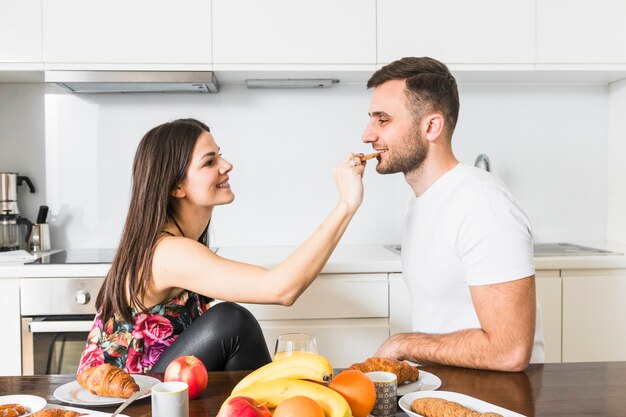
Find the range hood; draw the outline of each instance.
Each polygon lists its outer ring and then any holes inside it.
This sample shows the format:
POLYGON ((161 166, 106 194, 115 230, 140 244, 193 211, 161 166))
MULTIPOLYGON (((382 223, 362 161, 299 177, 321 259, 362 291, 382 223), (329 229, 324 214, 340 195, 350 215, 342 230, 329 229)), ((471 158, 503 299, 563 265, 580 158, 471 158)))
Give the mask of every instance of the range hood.
POLYGON ((50 70, 45 72, 45 83, 55 83, 74 93, 122 93, 167 92, 177 93, 182 92, 207 93, 216 93, 218 89, 218 81, 212 71, 78 71, 50 70))

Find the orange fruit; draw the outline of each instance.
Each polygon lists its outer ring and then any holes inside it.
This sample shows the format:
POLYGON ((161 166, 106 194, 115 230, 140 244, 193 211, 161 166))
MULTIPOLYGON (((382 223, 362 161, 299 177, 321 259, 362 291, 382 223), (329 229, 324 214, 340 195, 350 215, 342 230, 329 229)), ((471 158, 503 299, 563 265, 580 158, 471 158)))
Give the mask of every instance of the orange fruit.
POLYGON ((349 404, 354 417, 367 417, 374 407, 376 399, 376 391, 373 383, 365 373, 357 370, 344 370, 335 376, 330 382, 329 387, 343 396, 349 404))
POLYGON ((325 417, 325 414, 321 406, 314 400, 305 396, 294 396, 280 403, 274 410, 273 417, 325 417))

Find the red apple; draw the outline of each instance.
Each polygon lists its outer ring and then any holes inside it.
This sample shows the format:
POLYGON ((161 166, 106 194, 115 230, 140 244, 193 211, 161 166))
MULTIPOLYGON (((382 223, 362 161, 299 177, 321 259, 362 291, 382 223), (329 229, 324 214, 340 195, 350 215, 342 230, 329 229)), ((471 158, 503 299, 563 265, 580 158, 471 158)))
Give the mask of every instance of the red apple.
POLYGON ((218 414, 217 417, 271 417, 271 414, 269 410, 264 404, 260 404, 252 398, 243 396, 237 396, 232 398, 222 405, 218 414))
POLYGON ((193 356, 182 356, 170 362, 170 363, 167 367, 164 376, 164 381, 181 381, 187 383, 189 387, 188 395, 191 400, 199 397, 203 393, 207 386, 208 382, 208 373, 206 368, 201 360, 193 356))

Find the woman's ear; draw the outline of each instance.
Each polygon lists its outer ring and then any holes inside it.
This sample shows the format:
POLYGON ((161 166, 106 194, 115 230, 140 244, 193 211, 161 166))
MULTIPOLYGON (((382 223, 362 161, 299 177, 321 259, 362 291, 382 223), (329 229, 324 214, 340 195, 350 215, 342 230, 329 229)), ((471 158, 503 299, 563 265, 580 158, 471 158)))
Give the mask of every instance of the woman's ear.
POLYGON ((181 186, 179 185, 180 186, 176 186, 174 190, 171 193, 172 197, 177 198, 183 198, 185 197, 185 193, 181 186))
POLYGON ((430 142, 434 141, 441 136, 444 130, 445 120, 442 114, 438 113, 434 113, 424 117, 424 125, 425 138, 430 142))

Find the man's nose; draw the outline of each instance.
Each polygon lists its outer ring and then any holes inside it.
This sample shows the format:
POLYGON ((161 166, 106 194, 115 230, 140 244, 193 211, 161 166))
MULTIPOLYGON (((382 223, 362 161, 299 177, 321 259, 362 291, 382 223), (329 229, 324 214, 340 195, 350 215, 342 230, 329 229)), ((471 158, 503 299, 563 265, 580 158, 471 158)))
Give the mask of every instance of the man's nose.
POLYGON ((364 131, 361 138, 362 142, 367 143, 372 143, 376 141, 378 137, 374 130, 369 123, 368 125, 364 131))

